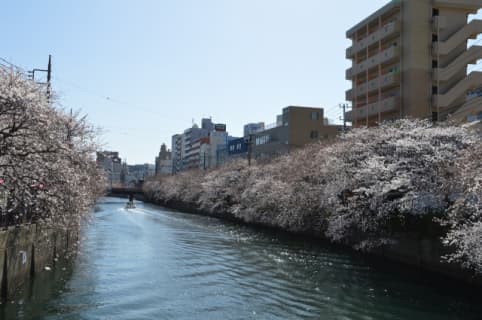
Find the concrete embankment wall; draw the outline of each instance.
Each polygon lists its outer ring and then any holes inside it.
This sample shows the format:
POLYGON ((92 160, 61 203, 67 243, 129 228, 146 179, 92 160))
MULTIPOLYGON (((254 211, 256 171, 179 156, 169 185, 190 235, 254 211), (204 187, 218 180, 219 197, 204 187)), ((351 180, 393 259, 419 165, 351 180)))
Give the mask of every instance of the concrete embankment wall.
POLYGON ((58 262, 70 258, 78 245, 79 230, 75 229, 68 230, 50 227, 44 224, 33 224, 11 227, 0 231, 0 270, 1 298, 4 300, 15 295, 19 291, 23 290, 29 283, 31 277, 42 272, 49 272, 45 269, 53 269, 58 262))
MULTIPOLYGON (((461 267, 461 265, 444 261, 442 257, 449 253, 450 249, 443 245, 437 232, 433 232, 433 230, 428 230, 428 232, 418 231, 419 232, 405 231, 394 232, 391 238, 394 242, 388 245, 384 245, 370 251, 367 254, 380 257, 425 271, 447 277, 454 280, 463 282, 473 286, 482 287, 482 276, 461 267)), ((212 213, 201 210, 196 204, 185 203, 177 201, 162 202, 150 201, 165 207, 185 212, 196 214, 205 215, 246 223, 245 221, 237 218, 231 214, 218 212, 212 213)), ((327 240, 319 231, 313 230, 308 230, 301 232, 294 232, 306 236, 327 240)), ((293 232, 273 225, 264 225, 254 222, 248 224, 277 229, 289 232, 293 232)), ((345 243, 346 246, 350 246, 350 243, 345 243)))

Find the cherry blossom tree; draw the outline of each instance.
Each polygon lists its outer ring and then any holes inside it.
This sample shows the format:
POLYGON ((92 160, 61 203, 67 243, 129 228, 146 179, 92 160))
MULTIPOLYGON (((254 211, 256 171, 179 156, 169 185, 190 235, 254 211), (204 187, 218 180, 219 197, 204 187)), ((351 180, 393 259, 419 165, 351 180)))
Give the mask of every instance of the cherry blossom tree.
POLYGON ((88 211, 102 190, 103 176, 97 169, 93 157, 96 146, 95 139, 96 131, 87 121, 85 117, 81 117, 77 114, 66 113, 54 107, 52 101, 47 98, 43 88, 31 81, 25 79, 21 73, 11 70, 0 69, 0 177, 4 182, 0 187, 3 192, 8 194, 8 203, 2 214, 2 222, 8 225, 45 219, 62 226, 79 223, 80 217, 88 211))
POLYGON ((465 151, 462 158, 454 164, 453 170, 454 174, 457 178, 451 186, 452 191, 454 195, 454 200, 446 215, 440 222, 449 228, 449 231, 443 240, 446 245, 451 247, 455 250, 444 258, 451 262, 460 262, 465 266, 476 270, 482 274, 482 159, 482 144, 478 143, 472 148, 465 151))
POLYGON ((405 119, 383 124, 375 128, 356 129, 344 135, 333 143, 313 144, 262 164, 258 164, 248 167, 245 162, 234 161, 219 169, 202 174, 198 171, 187 172, 146 185, 146 191, 159 201, 165 203, 172 201, 186 202, 209 213, 298 232, 314 234, 364 250, 370 250, 381 245, 389 245, 398 240, 394 235, 398 232, 414 232, 422 236, 443 237, 444 243, 451 247, 453 253, 445 257, 451 261, 457 261, 473 269, 482 269, 481 200, 481 137, 465 128, 446 124, 433 125, 430 121, 405 119), (441 235, 427 235, 433 229, 441 235))

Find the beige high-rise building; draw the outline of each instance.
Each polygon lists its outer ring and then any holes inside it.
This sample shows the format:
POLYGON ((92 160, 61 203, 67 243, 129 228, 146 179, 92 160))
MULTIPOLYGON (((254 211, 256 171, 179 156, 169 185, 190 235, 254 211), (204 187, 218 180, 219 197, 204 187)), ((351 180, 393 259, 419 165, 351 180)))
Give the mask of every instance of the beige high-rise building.
POLYGON ((474 45, 467 47, 468 39, 475 39, 482 30, 482 20, 468 20, 468 15, 476 13, 482 6, 482 0, 393 0, 383 7, 347 31, 347 38, 352 39, 352 44, 346 51, 346 57, 352 60, 352 67, 346 71, 346 79, 352 81, 352 88, 346 92, 346 100, 352 101, 352 110, 346 114, 347 119, 353 122, 353 126, 373 126, 383 121, 407 117, 412 118, 427 118, 435 120, 445 120, 447 116, 468 104, 482 106, 482 95, 467 94, 482 87, 482 72, 474 71, 467 75, 467 66, 482 58, 482 46, 474 45))

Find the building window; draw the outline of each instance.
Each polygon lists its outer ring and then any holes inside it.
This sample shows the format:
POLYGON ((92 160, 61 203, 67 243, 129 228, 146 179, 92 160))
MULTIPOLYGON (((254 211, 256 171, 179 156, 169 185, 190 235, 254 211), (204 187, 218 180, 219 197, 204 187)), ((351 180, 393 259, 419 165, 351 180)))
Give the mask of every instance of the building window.
POLYGON ((438 61, 436 60, 432 60, 432 68, 438 68, 438 61))
POLYGON ((432 89, 432 94, 434 95, 438 94, 438 87, 437 86, 433 86, 432 89))
POLYGON ((432 34, 432 42, 438 42, 438 35, 436 34, 432 34))
POLYGON ((310 119, 313 120, 319 120, 319 113, 317 112, 311 112, 310 115, 310 119))
POLYGON ((310 138, 312 139, 316 139, 320 136, 319 135, 318 131, 311 131, 310 134, 310 138))
POLYGON ((255 140, 256 145, 258 145, 267 144, 270 140, 270 139, 269 135, 264 135, 266 136, 262 136, 256 137, 256 142, 255 140))
POLYGON ((394 66, 396 67, 393 67, 389 69, 389 73, 394 73, 398 72, 398 66, 394 66))
POLYGON ((438 16, 439 16, 439 9, 433 8, 432 12, 432 16, 435 16, 433 17, 438 16))

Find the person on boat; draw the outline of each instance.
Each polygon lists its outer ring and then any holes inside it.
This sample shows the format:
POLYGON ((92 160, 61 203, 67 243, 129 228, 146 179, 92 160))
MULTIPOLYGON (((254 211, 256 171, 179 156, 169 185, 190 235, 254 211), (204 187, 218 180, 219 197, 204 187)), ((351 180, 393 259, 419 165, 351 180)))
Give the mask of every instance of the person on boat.
POLYGON ((128 205, 130 206, 134 206, 134 198, 133 194, 129 194, 129 200, 128 205))

